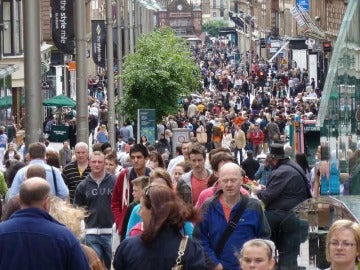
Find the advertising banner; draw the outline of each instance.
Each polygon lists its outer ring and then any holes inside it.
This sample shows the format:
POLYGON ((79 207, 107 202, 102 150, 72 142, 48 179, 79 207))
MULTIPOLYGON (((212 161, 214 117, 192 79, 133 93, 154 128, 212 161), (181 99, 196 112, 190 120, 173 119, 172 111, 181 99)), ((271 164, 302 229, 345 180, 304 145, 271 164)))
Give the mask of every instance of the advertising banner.
POLYGON ((98 66, 104 68, 106 67, 106 31, 105 20, 93 20, 91 21, 92 25, 92 55, 94 63, 98 66))
POLYGON ((73 18, 73 0, 51 0, 52 20, 52 38, 56 47, 62 52, 66 54, 75 54, 75 38, 73 18))
POLYGON ((154 144, 156 140, 156 122, 155 113, 156 113, 155 109, 139 109, 138 112, 138 125, 137 140, 140 144, 140 140, 141 136, 145 135, 147 138, 149 143, 154 144))

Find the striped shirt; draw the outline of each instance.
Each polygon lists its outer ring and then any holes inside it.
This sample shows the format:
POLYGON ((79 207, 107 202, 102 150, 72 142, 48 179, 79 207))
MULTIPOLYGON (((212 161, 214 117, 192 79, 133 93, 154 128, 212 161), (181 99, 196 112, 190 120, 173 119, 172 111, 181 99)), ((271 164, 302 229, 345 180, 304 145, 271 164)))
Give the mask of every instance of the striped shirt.
POLYGON ((66 185, 68 186, 70 198, 70 202, 73 203, 73 201, 75 194, 76 189, 79 183, 89 174, 91 170, 89 166, 80 174, 80 172, 78 166, 77 161, 73 161, 64 167, 62 172, 62 176, 66 185))

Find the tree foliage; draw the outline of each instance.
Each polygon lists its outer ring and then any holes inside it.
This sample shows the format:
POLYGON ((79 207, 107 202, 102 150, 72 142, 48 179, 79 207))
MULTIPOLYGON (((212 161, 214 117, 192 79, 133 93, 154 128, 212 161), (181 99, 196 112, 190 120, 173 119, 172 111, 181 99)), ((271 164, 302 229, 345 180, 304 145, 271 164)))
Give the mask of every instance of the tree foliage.
POLYGON ((122 111, 120 112, 135 120, 138 109, 156 109, 156 115, 157 121, 161 120, 163 116, 175 113, 178 107, 178 101, 180 97, 194 91, 199 90, 200 84, 200 70, 191 57, 189 48, 184 40, 176 36, 171 28, 161 28, 142 36, 139 39, 136 48, 136 52, 127 56, 124 62, 124 69, 122 74, 124 85, 124 97, 116 107, 122 111))
POLYGON ((203 24, 202 27, 203 31, 208 32, 210 36, 217 37, 218 37, 219 32, 219 28, 228 27, 229 25, 229 23, 227 21, 223 20, 210 20, 203 24))

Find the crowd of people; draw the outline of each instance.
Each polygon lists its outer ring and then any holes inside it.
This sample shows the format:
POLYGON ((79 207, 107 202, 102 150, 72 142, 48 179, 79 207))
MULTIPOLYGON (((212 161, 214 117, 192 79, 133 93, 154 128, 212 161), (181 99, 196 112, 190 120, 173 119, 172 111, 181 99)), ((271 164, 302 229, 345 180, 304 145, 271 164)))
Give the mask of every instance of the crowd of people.
MULTIPOLYGON (((319 163, 311 173, 305 154, 298 154, 292 158, 289 140, 289 127, 294 120, 316 118, 322 84, 310 79, 306 70, 279 68, 266 65, 256 55, 251 65, 242 65, 231 58, 233 47, 227 46, 193 47, 193 58, 200 66, 203 77, 203 90, 183 99, 176 115, 169 115, 157 124, 157 143, 150 143, 144 134, 140 134, 141 140, 137 143, 131 121, 116 129, 117 142, 113 145, 108 141, 106 99, 103 93, 106 87, 89 77, 89 128, 93 145, 66 139, 58 152, 51 148, 48 141, 30 144, 26 155, 18 155, 10 142, 5 148, 3 159, 6 164, 6 172, 0 174, 0 192, 4 200, 2 220, 0 224, 0 266, 5 269, 153 269, 229 269, 286 270, 298 269, 298 257, 300 253, 300 220, 292 208, 312 196, 338 194, 339 190, 327 181, 332 173, 330 161, 319 163), (172 132, 176 128, 189 128, 189 138, 173 149, 172 132)), ((326 255, 332 269, 355 269, 360 251, 360 226, 352 221, 341 220, 334 223, 329 232, 326 247, 326 255)), ((327 147, 322 144, 317 155, 325 155, 327 147)), ((73 125, 76 136, 76 119, 70 118, 73 125)), ((246 53, 242 59, 246 63, 246 53)))

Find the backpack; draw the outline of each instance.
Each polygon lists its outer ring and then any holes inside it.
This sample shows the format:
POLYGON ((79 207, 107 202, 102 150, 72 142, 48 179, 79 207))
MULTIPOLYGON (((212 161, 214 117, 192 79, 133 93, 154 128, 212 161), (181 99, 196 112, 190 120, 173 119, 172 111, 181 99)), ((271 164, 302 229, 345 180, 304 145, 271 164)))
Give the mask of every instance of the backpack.
POLYGON ((219 136, 221 135, 221 128, 219 126, 215 126, 215 124, 212 129, 213 135, 214 136, 218 137, 219 136))

